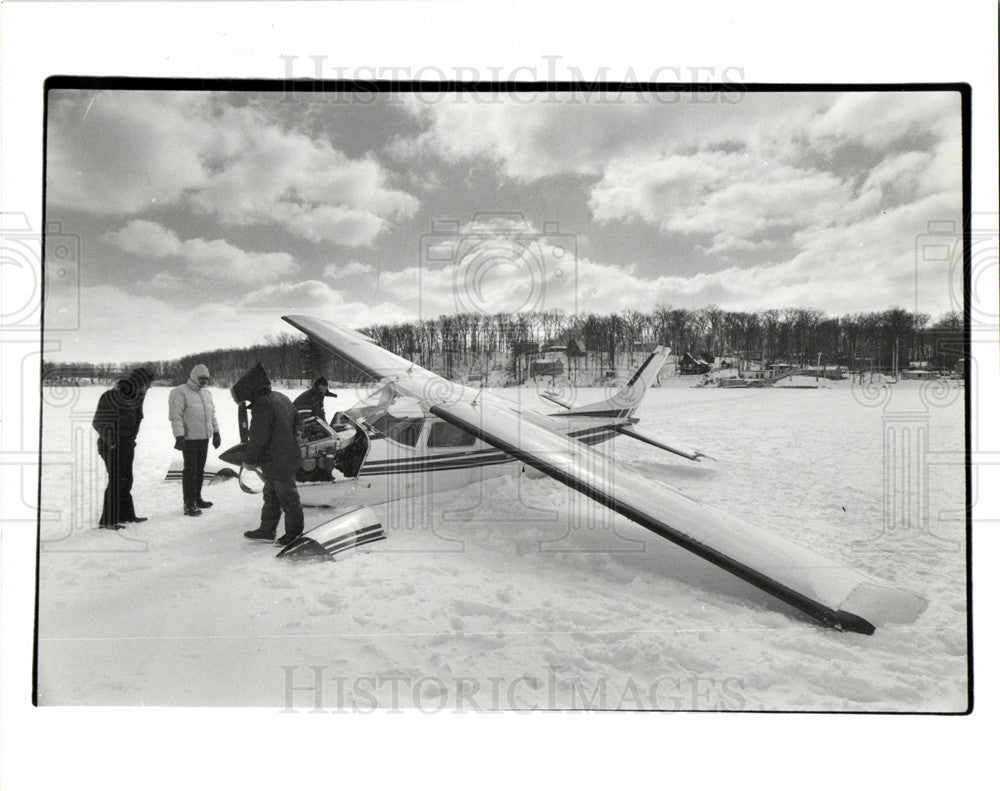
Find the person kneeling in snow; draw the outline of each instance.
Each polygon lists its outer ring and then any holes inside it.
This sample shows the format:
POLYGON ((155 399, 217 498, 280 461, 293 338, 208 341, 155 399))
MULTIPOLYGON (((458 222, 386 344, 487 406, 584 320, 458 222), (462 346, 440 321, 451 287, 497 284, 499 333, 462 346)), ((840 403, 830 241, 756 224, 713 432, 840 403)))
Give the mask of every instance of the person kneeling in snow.
POLYGON ((302 418, 287 397, 271 390, 270 383, 262 366, 258 365, 236 383, 231 390, 236 403, 249 402, 252 415, 249 428, 249 437, 244 454, 244 465, 259 466, 264 483, 263 502, 258 529, 244 533, 245 538, 253 540, 274 540, 278 523, 284 512, 285 534, 276 542, 285 547, 303 533, 304 516, 294 477, 302 460, 299 439, 302 432, 302 418))

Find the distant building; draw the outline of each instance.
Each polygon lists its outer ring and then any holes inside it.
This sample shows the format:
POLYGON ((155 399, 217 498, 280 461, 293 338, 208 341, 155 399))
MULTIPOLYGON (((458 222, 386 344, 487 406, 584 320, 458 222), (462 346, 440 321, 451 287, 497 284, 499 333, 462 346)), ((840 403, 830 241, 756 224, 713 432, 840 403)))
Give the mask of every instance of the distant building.
POLYGON ((681 375, 695 375, 707 373, 711 370, 710 364, 700 357, 694 357, 689 353, 685 353, 678 364, 678 370, 681 375))
POLYGON ((911 368, 901 371, 900 374, 901 379, 908 380, 931 380, 939 378, 939 373, 936 371, 927 370, 920 368, 911 368))
POLYGON ((830 366, 812 366, 804 368, 802 373, 807 376, 819 377, 831 380, 841 380, 847 377, 843 366, 832 365, 830 366))
POLYGON ((565 367, 561 355, 559 357, 554 353, 546 353, 529 361, 528 377, 560 376, 564 373, 565 367))
POLYGON ((532 354, 537 354, 539 351, 539 347, 538 343, 530 341, 515 341, 510 348, 515 356, 520 356, 532 354))

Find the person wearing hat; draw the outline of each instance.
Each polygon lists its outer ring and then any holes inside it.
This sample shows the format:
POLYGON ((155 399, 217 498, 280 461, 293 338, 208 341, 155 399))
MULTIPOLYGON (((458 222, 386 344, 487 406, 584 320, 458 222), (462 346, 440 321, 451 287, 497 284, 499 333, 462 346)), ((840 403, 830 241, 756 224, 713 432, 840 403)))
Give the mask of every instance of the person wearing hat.
POLYGON ((307 411, 312 415, 326 422, 324 406, 324 397, 331 397, 336 399, 337 395, 328 389, 329 385, 328 380, 322 376, 315 379, 311 387, 294 399, 293 404, 297 410, 307 411))
POLYGON ((286 396, 272 391, 269 380, 262 366, 258 365, 238 381, 231 390, 234 401, 241 405, 248 401, 252 414, 244 456, 244 465, 258 467, 264 481, 262 510, 258 529, 243 533, 246 539, 273 541, 276 535, 277 526, 284 513, 285 531, 276 543, 286 546, 302 534, 304 527, 304 515, 296 485, 295 476, 301 461, 299 438, 302 433, 302 416, 286 396))
POLYGON ((211 392, 207 388, 211 375, 205 365, 199 364, 192 369, 188 382, 173 389, 169 396, 169 418, 175 439, 174 449, 182 451, 184 463, 182 478, 182 485, 185 516, 200 516, 203 510, 214 505, 201 497, 209 437, 217 450, 222 443, 211 392))
POLYGON ((148 518, 136 516, 131 490, 133 483, 133 462, 138 431, 143 418, 143 404, 146 393, 153 380, 153 375, 147 368, 137 368, 125 379, 118 380, 115 387, 103 393, 99 400, 92 425, 98 434, 98 452, 104 462, 108 476, 108 482, 104 493, 102 513, 97 527, 116 530, 123 528, 126 523, 141 523, 148 518))

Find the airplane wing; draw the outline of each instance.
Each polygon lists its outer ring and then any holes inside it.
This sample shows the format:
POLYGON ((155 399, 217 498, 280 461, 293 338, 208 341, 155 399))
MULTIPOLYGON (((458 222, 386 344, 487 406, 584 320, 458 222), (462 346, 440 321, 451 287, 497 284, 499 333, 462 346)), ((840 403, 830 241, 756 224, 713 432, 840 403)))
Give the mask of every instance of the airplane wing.
POLYGON ((518 406, 492 394, 451 383, 371 343, 354 339, 328 322, 289 316, 285 319, 340 356, 376 376, 391 377, 395 386, 422 400, 430 412, 637 523, 778 598, 830 627, 869 635, 884 622, 911 622, 927 605, 919 596, 885 583, 708 504, 702 503, 672 488, 639 475, 605 455, 563 434, 551 417, 518 406))
POLYGON ((287 322, 342 359, 352 364, 376 380, 391 379, 404 376, 424 380, 437 380, 451 384, 435 374, 381 347, 372 339, 352 329, 308 316, 290 315, 282 318, 287 322))

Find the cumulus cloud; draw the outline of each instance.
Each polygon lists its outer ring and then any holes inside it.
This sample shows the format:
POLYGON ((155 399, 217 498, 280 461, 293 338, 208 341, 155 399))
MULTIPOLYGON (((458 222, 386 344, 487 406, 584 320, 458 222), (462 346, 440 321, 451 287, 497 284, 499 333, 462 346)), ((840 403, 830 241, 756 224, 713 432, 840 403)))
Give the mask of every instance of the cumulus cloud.
POLYGON ((960 128, 952 94, 842 94, 824 111, 818 112, 796 131, 784 118, 774 123, 774 135, 763 134, 767 123, 725 148, 697 147, 678 152, 610 159, 591 191, 589 203, 594 218, 599 222, 642 221, 668 233, 705 235, 704 252, 727 255, 741 251, 773 248, 806 228, 843 227, 864 220, 869 214, 913 202, 940 191, 957 199, 960 184, 960 128))
POLYGON ((803 227, 850 223, 872 212, 935 193, 960 188, 960 99, 955 92, 745 93, 739 103, 697 102, 681 94, 675 103, 658 104, 640 96, 622 101, 588 101, 574 94, 536 95, 530 102, 471 96, 447 97, 430 103, 411 96, 405 106, 425 127, 420 134, 395 141, 394 155, 415 160, 436 155, 450 162, 487 161, 510 179, 532 180, 563 173, 593 179, 589 208, 600 223, 642 221, 666 234, 704 234, 704 251, 728 258, 743 251, 768 251, 803 227))
MULTIPOLYGON (((666 260, 660 273, 641 272, 637 266, 595 261, 542 238, 527 245, 504 237, 484 238, 479 247, 454 246, 459 255, 453 262, 412 267, 382 276, 379 288, 395 303, 412 306, 413 314, 425 318, 460 312, 492 313, 558 309, 569 313, 605 313, 628 310, 652 311, 657 305, 669 304, 696 307, 714 303, 733 310, 812 307, 832 314, 865 309, 880 309, 890 304, 912 304, 915 287, 947 282, 949 262, 942 262, 935 271, 924 263, 917 272, 913 243, 926 230, 927 217, 946 217, 955 210, 949 194, 935 194, 842 224, 835 222, 813 222, 791 234, 788 255, 766 257, 758 265, 732 265, 688 275, 673 274, 672 261, 666 260)), ((923 309, 941 312, 949 308, 940 292, 923 295, 923 309)))
POLYGON ((313 242, 325 241, 351 246, 369 245, 393 223, 411 217, 420 205, 417 198, 390 185, 391 174, 371 156, 352 160, 325 138, 286 128, 258 103, 235 106, 223 95, 210 93, 109 91, 92 94, 65 91, 53 93, 49 123, 48 198, 51 204, 99 215, 136 215, 155 207, 183 205, 230 224, 276 224, 313 242))
POLYGON ((185 279, 176 273, 164 271, 161 271, 154 274, 149 281, 149 287, 154 290, 169 293, 174 293, 178 292, 187 285, 185 279))
POLYGON ((760 147, 785 141, 834 100, 825 94, 799 94, 790 100, 788 95, 772 94, 745 95, 734 105, 731 96, 678 94, 668 96, 625 93, 590 97, 585 93, 562 92, 508 97, 477 94, 450 95, 430 102, 410 95, 403 104, 424 127, 421 133, 396 140, 388 152, 400 160, 413 161, 436 155, 450 162, 473 160, 492 162, 507 178, 532 180, 560 174, 600 176, 608 162, 625 157, 653 157, 695 149, 760 147))
POLYGON ((345 264, 338 264, 334 263, 328 264, 324 267, 323 274, 323 278, 334 280, 344 278, 352 278, 365 277, 374 274, 375 270, 371 265, 366 264, 356 261, 351 261, 345 264))
POLYGON ((313 241, 330 241, 352 246, 368 245, 392 222, 411 217, 419 206, 419 200, 406 192, 389 187, 386 170, 372 157, 353 160, 334 148, 324 139, 267 125, 251 111, 230 109, 223 116, 240 133, 230 135, 214 153, 217 163, 215 170, 190 197, 194 205, 226 222, 242 224, 275 220, 291 231, 313 241))
POLYGON ((184 241, 182 253, 189 271, 202 276, 247 283, 266 282, 293 275, 298 271, 298 265, 288 253, 267 253, 247 252, 220 239, 208 241, 199 238, 184 241))
MULTIPOLYGON (((156 223, 143 220, 133 220, 123 228, 105 235, 105 240, 134 255, 160 259, 175 257, 182 260, 188 273, 202 277, 249 284, 266 282, 293 275, 300 269, 293 257, 286 253, 262 253, 245 251, 221 239, 207 241, 200 238, 180 240, 174 232, 156 223)), ((164 274, 154 284, 162 287, 170 282, 164 274)))
POLYGON ((744 154, 710 151, 663 157, 655 161, 632 159, 611 163, 602 180, 593 187, 589 203, 595 219, 602 222, 617 220, 642 220, 669 232, 706 235, 710 240, 707 249, 710 253, 752 248, 769 240, 763 236, 778 229, 795 229, 812 224, 826 225, 844 219, 843 210, 850 205, 851 187, 833 174, 774 163, 744 154))
POLYGON ((617 107, 617 117, 607 114, 595 114, 587 104, 559 100, 547 101, 540 97, 518 101, 492 96, 464 94, 445 97, 433 102, 422 101, 416 96, 405 97, 404 104, 426 126, 425 130, 416 136, 398 139, 388 150, 391 155, 404 160, 417 159, 431 155, 452 162, 475 159, 495 162, 510 178, 535 179, 561 172, 596 173, 600 162, 606 155, 600 150, 611 142, 609 122, 612 128, 627 122, 621 115, 632 116, 637 112, 629 104, 617 107))
POLYGON ((857 142, 873 148, 882 148, 904 137, 931 135, 938 137, 948 136, 959 116, 960 96, 957 92, 881 92, 841 93, 834 104, 824 112, 819 113, 806 129, 810 143, 831 147, 848 141, 857 142))
POLYGON ((95 215, 136 214, 157 206, 177 204, 185 190, 198 188, 203 184, 206 173, 199 153, 213 140, 214 132, 206 108, 206 95, 182 92, 78 91, 54 91, 50 95, 47 149, 47 199, 51 205, 82 210, 95 215))
POLYGON ((246 295, 239 302, 245 308, 256 309, 265 308, 271 310, 287 309, 291 308, 308 311, 333 309, 343 305, 344 301, 341 291, 317 280, 309 280, 292 283, 281 283, 265 286, 246 295))
POLYGON ((144 220, 134 220, 120 230, 106 233, 104 240, 133 255, 154 258, 160 258, 180 254, 182 247, 182 243, 174 232, 157 223, 144 220))

